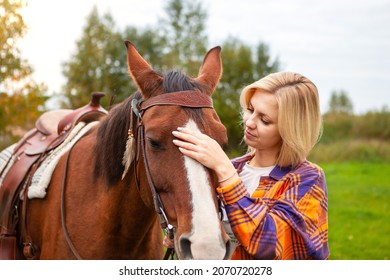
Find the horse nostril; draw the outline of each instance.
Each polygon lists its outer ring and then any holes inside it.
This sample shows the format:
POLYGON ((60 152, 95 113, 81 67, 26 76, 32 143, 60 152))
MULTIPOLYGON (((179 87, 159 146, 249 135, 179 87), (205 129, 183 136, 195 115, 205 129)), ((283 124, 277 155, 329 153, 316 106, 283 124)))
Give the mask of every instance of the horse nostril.
POLYGON ((179 240, 179 244, 181 252, 184 258, 185 259, 190 260, 188 259, 193 259, 193 257, 191 251, 191 242, 189 239, 189 238, 182 236, 179 240))

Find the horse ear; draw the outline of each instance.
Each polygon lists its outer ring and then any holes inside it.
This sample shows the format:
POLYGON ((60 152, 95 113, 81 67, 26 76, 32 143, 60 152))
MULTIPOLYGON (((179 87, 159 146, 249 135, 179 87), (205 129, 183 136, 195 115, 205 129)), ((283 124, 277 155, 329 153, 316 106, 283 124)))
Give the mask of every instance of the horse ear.
POLYGON ((222 64, 221 51, 221 47, 217 46, 208 51, 206 55, 200 68, 198 76, 195 80, 198 82, 207 84, 212 90, 207 94, 212 95, 218 84, 222 75, 222 64))
POLYGON ((136 84, 139 90, 145 99, 146 99, 154 95, 160 90, 162 90, 162 82, 163 78, 155 72, 145 59, 141 56, 133 44, 128 41, 124 41, 127 48, 128 60, 128 70, 131 77, 136 84))

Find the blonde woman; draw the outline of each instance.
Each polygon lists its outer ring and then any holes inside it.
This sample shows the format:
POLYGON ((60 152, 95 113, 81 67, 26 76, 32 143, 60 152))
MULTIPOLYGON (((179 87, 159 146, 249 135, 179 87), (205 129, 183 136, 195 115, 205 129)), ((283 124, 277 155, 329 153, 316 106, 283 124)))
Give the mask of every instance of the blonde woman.
MULTIPOLYGON (((172 133, 175 137, 174 142, 183 154, 198 161, 206 167, 214 170, 219 180, 217 191, 224 205, 226 215, 225 228, 236 247, 231 259, 325 259, 329 258, 328 232, 327 193, 325 175, 320 167, 306 159, 310 151, 318 141, 321 134, 321 118, 317 88, 310 80, 300 74, 288 72, 281 72, 271 74, 245 87, 239 97, 243 112, 244 140, 250 151, 241 157, 230 160, 216 141, 198 131, 194 131, 187 128, 180 128, 172 133)), ((165 244, 173 244, 166 239, 165 244)))

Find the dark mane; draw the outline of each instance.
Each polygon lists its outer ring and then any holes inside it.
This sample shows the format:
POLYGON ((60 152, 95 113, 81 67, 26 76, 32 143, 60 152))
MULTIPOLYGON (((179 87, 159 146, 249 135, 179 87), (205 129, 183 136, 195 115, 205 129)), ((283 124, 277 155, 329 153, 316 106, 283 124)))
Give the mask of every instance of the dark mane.
MULTIPOLYGON (((112 185, 118 182, 121 178, 124 168, 122 164, 122 159, 125 149, 130 122, 130 117, 132 113, 131 108, 131 102, 134 98, 141 99, 141 94, 138 91, 127 99, 110 110, 109 115, 103 120, 98 129, 95 150, 96 158, 94 174, 94 178, 104 177, 108 185, 112 185)), ((163 88, 165 93, 187 90, 198 89, 202 91, 207 90, 204 86, 196 82, 194 79, 190 78, 180 71, 173 70, 163 74, 163 88)), ((203 125, 202 118, 201 109, 194 109, 184 108, 185 112, 198 123, 203 125)))

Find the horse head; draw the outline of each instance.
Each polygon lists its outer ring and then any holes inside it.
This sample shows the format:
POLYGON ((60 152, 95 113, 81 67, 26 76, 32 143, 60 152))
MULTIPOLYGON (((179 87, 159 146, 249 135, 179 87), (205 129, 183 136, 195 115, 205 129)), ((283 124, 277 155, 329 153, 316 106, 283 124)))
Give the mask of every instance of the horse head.
POLYGON ((217 183, 216 175, 197 162, 181 154, 177 147, 172 143, 173 137, 172 132, 179 127, 189 127, 194 130, 198 130, 208 135, 217 141, 220 145, 224 145, 227 141, 226 129, 220 120, 212 105, 211 97, 222 75, 222 65, 220 51, 220 47, 213 48, 206 55, 200 68, 198 76, 194 78, 190 77, 179 71, 170 71, 163 74, 156 72, 146 60, 141 56, 132 43, 126 42, 128 57, 128 70, 141 95, 141 99, 133 107, 132 118, 137 119, 137 125, 133 125, 131 129, 138 139, 133 139, 133 134, 128 137, 133 140, 127 147, 124 160, 140 166, 139 162, 144 160, 147 164, 138 168, 139 174, 141 196, 148 206, 154 207, 159 214, 163 223, 168 223, 173 226, 175 249, 180 259, 220 259, 227 258, 230 254, 229 239, 220 221, 218 202, 215 190, 217 183), (142 185, 146 180, 151 188, 142 185))

